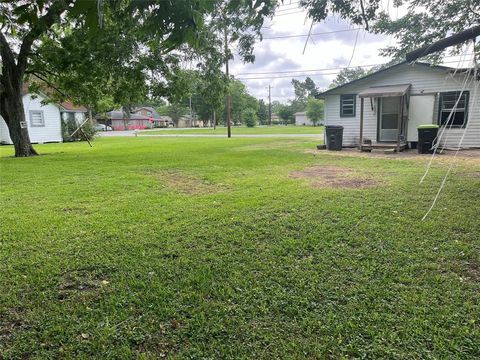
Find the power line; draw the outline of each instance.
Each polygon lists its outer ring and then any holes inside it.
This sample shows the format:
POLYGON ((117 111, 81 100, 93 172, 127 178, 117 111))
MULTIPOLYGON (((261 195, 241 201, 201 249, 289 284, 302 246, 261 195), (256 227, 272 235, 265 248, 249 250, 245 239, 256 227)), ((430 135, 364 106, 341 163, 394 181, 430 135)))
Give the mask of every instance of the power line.
POLYGON ((360 29, 359 29, 356 34, 354 45, 353 49, 352 54, 347 67, 350 67, 352 61, 356 50, 360 29))
POLYGON ((287 4, 277 8, 275 11, 275 13, 280 12, 285 12, 290 11, 302 9, 298 6, 299 2, 296 3, 288 4, 287 4), (297 5, 289 8, 286 6, 293 6, 291 5, 297 5))
POLYGON ((306 11, 304 10, 299 10, 301 11, 296 11, 288 13, 274 14, 274 17, 284 16, 289 15, 303 13, 306 11))
POLYGON ((274 14, 280 14, 285 13, 291 11, 300 11, 301 8, 297 7, 291 7, 293 8, 289 8, 279 9, 275 10, 274 14))
MULTIPOLYGON (((293 74, 292 75, 293 71, 286 75, 271 76, 249 77, 236 77, 236 79, 241 80, 249 80, 272 79, 277 79, 293 77, 304 77, 308 76, 315 77, 326 75, 333 75, 337 74, 342 70, 348 68, 355 68, 362 67, 360 68, 386 65, 384 62, 383 64, 379 63, 381 64, 364 65, 345 67, 329 68, 313 70, 308 71, 317 71, 322 73, 313 74, 309 73, 305 70, 300 74, 293 74), (322 72, 327 71, 329 72, 322 72)), ((443 63, 447 64, 448 63, 458 63, 458 61, 448 61, 443 63)), ((276 74, 275 72, 272 74, 276 74)))
POLYGON ((310 27, 309 32, 307 36, 307 39, 306 39, 302 54, 303 56, 305 53, 305 52, 309 38, 310 38, 312 29, 314 24, 314 23, 313 19, 310 27))
POLYGON ((279 8, 287 6, 295 5, 300 3, 300 1, 294 1, 296 2, 291 2, 287 4, 281 4, 280 3, 279 8))
MULTIPOLYGON (((306 76, 313 77, 317 77, 325 75, 334 75, 339 73, 340 69, 332 72, 324 73, 310 74, 306 73, 302 74, 286 75, 273 76, 255 77, 250 77, 246 78, 238 77, 235 79, 244 81, 247 80, 251 80, 272 79, 293 78, 304 77, 308 77, 306 76)), ((381 65, 383 64, 378 64, 381 65)))
MULTIPOLYGON (((337 69, 341 70, 346 68, 369 67, 384 65, 386 64, 380 64, 376 63, 378 64, 362 65, 356 65, 347 67, 345 66, 341 67, 329 68, 311 69, 299 70, 277 71, 265 72, 251 72, 237 73, 236 76, 241 75, 258 75, 279 74, 294 73, 315 72, 320 71, 337 70, 337 69)), ((457 55, 448 55, 450 56, 446 56, 443 58, 448 58, 457 57, 457 55)), ((464 54, 465 56, 472 55, 474 54, 472 53, 468 54, 464 54)))
MULTIPOLYGON (((302 70, 282 71, 265 72, 245 73, 239 73, 235 75, 256 75, 277 74, 295 73, 314 72, 320 71, 337 70, 341 70, 346 68, 348 67, 337 67, 335 68, 324 68, 316 69, 302 70)), ((383 65, 384 64, 372 64, 370 65, 366 65, 352 66, 349 68, 364 67, 370 67, 374 66, 383 65)))
MULTIPOLYGON (((338 33, 347 32, 358 30, 361 30, 361 28, 354 28, 350 29, 344 29, 340 30, 330 31, 315 33, 311 33, 310 36, 315 36, 330 34, 338 33)), ((306 37, 310 35, 307 34, 301 34, 297 35, 286 35, 267 37, 263 37, 262 40, 282 39, 287 38, 306 37)))

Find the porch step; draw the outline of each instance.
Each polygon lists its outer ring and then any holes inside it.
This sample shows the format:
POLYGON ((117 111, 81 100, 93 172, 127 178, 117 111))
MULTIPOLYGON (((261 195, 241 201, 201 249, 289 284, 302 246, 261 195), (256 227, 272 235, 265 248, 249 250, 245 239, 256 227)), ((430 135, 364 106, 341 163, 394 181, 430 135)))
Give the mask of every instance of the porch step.
MULTIPOLYGON (((383 150, 386 152, 390 152, 394 151, 394 153, 397 149, 397 144, 395 143, 382 143, 378 142, 376 143, 372 143, 371 141, 367 141, 363 144, 362 149, 362 151, 371 151, 374 149, 383 150)), ((403 142, 400 146, 400 151, 402 151, 407 148, 407 144, 403 142)))

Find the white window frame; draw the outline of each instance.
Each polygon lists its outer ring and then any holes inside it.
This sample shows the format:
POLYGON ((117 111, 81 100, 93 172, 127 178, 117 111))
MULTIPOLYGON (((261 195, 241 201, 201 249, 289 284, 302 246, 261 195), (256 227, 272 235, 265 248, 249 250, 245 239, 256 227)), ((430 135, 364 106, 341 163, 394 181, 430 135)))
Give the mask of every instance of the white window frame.
POLYGON ((43 110, 30 110, 29 113, 30 126, 33 127, 45 127, 45 123, 44 112, 43 110), (39 124, 34 124, 33 121, 32 115, 36 113, 39 113, 41 117, 42 122, 39 126, 39 124))
MULTIPOLYGON (((460 91, 453 91, 441 92, 439 95, 439 100, 438 123, 441 127, 445 125, 451 128, 465 128, 468 121, 468 112, 470 91, 466 90, 460 91), (442 122, 442 114, 446 113, 448 118, 453 111, 453 113, 462 112, 464 115, 464 120, 462 124, 457 124, 442 122), (454 105, 447 107, 444 104, 443 96, 450 96, 455 95, 454 105), (462 97, 464 97, 464 103, 465 107, 456 107, 462 97)), ((451 118, 450 121, 454 121, 451 118)))

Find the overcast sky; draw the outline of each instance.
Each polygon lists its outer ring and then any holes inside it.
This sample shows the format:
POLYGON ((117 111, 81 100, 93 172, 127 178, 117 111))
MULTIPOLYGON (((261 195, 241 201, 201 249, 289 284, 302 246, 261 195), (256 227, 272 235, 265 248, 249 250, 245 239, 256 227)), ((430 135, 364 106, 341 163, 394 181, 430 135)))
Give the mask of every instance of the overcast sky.
MULTIPOLYGON (((374 35, 358 29, 359 27, 336 17, 331 17, 322 23, 314 24, 311 34, 337 31, 341 32, 312 36, 307 45, 303 54, 306 37, 293 37, 277 39, 267 39, 272 37, 308 34, 312 21, 306 17, 306 13, 298 8, 298 4, 288 5, 288 0, 285 5, 280 7, 272 21, 267 20, 263 32, 264 40, 256 44, 255 51, 256 61, 252 64, 245 64, 237 60, 231 61, 231 73, 246 84, 250 93, 257 98, 268 98, 268 85, 272 85, 272 101, 276 100, 284 102, 294 98, 293 89, 291 82, 292 76, 303 81, 306 76, 302 75, 302 71, 312 78, 320 89, 326 88, 335 77, 339 70, 310 71, 317 69, 341 68, 349 66, 380 64, 388 62, 389 58, 381 57, 378 50, 395 42, 394 38, 381 35, 374 35), (279 77, 275 79, 244 79, 252 78, 279 77), (357 44, 353 52, 357 32, 358 34, 357 44), (294 76, 287 71, 295 71, 294 76), (271 72, 285 72, 275 74, 271 72)), ((402 9, 397 10, 392 5, 389 12, 394 18, 406 11, 402 9)))

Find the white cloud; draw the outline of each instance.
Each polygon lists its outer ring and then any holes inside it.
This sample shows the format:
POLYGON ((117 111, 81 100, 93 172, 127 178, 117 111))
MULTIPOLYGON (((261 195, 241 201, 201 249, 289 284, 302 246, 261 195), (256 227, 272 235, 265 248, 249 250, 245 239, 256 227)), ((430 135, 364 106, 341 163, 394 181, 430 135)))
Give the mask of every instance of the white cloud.
MULTIPOLYGON (((231 73, 242 79, 253 96, 266 99, 268 93, 267 89, 269 82, 272 86, 272 100, 286 101, 293 98, 293 89, 288 71, 297 71, 297 79, 305 79, 298 71, 316 69, 335 68, 347 66, 349 61, 352 56, 357 30, 353 30, 312 36, 306 47, 305 53, 303 53, 306 37, 294 37, 279 39, 266 39, 256 45, 255 49, 256 61, 252 64, 244 64, 238 60, 234 60, 231 64, 231 73), (265 72, 281 72, 285 73, 265 74, 265 72), (263 79, 245 80, 246 77, 263 79)), ((270 21, 266 22, 263 34, 265 38, 283 36, 308 34, 312 21, 306 17, 306 11, 283 16, 279 14, 289 13, 289 11, 281 12, 270 21)), ((360 29, 354 54, 350 66, 384 63, 390 60, 379 56, 379 49, 389 44, 389 39, 382 35, 370 34, 360 29)), ((342 19, 331 16, 326 21, 313 25, 312 34, 359 28, 342 19)), ((320 88, 326 88, 335 76, 334 71, 321 71, 315 72, 309 71, 310 76, 320 88)))
MULTIPOLYGON (((358 25, 353 25, 337 16, 330 16, 323 23, 313 24, 312 33, 335 32, 326 34, 312 36, 307 45, 305 52, 303 53, 306 37, 294 37, 275 39, 265 39, 256 45, 255 49, 256 61, 252 64, 244 64, 238 60, 231 61, 231 73, 242 80, 247 86, 251 94, 259 98, 267 99, 268 93, 268 84, 272 85, 272 100, 278 100, 284 102, 295 97, 291 83, 292 75, 291 71, 295 71, 296 77, 301 80, 305 79, 305 72, 313 79, 319 88, 326 88, 335 77, 339 70, 317 71, 310 70, 323 69, 342 68, 348 65, 351 59, 350 66, 361 66, 387 63, 391 59, 379 56, 379 49, 395 44, 393 37, 372 34, 360 29, 358 33, 357 43, 354 47, 358 25), (257 79, 244 80, 245 77, 257 79)), ((263 34, 264 38, 307 34, 312 24, 305 11, 298 12, 295 4, 284 6, 280 9, 293 9, 288 11, 279 11, 273 19, 266 22, 263 34)), ((393 7, 393 2, 388 0, 382 0, 381 6, 395 19, 404 15, 408 9, 404 6, 398 9, 393 7)), ((445 65, 457 67, 468 66, 468 62, 459 62, 460 57, 446 59, 445 65)))

